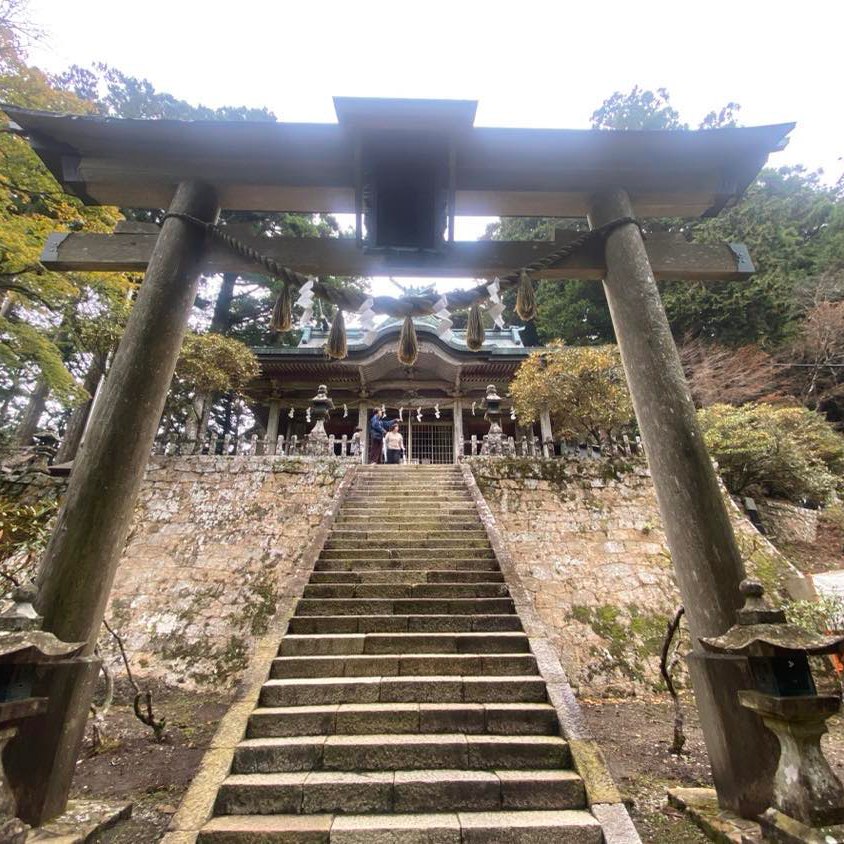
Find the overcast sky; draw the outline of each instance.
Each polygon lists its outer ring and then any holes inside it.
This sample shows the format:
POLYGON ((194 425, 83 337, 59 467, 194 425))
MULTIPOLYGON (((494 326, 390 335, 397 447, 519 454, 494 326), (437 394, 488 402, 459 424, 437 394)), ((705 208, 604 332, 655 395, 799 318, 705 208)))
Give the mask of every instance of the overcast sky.
MULTIPOLYGON (((215 107, 225 105, 267 106, 284 121, 334 121, 332 95, 478 99, 477 125, 496 126, 586 128, 592 111, 615 90, 628 91, 634 86, 666 87, 683 119, 694 125, 709 111, 734 100, 741 105, 740 120, 744 125, 797 121, 788 150, 771 158, 772 165, 799 163, 825 171, 825 181, 836 182, 844 169, 844 116, 840 91, 844 0, 810 0, 804 3, 737 0, 702 3, 561 0, 508 2, 463 0, 404 2, 313 0, 145 0, 140 4, 102 0, 30 0, 30 15, 47 35, 31 52, 32 62, 50 71, 103 61, 188 101, 215 107)), ((484 221, 461 221, 457 237, 478 236, 484 221)))

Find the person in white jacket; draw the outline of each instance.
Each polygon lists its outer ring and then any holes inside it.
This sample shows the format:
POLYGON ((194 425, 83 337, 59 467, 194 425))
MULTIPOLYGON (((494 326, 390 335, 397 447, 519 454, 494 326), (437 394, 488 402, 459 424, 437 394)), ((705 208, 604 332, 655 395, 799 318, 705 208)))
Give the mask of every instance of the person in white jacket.
POLYGON ((385 436, 385 442, 387 454, 387 464, 400 464, 404 455, 404 449, 403 438, 400 432, 398 423, 394 422, 385 436))

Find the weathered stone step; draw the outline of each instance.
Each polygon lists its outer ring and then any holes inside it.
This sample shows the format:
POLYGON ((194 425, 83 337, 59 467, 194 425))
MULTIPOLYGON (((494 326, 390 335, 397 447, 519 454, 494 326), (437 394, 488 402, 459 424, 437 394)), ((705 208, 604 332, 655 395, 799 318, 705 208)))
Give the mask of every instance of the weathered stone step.
POLYGON ((556 811, 472 812, 426 814, 264 815, 229 815, 211 819, 199 834, 197 844, 339 844, 547 844, 601 844, 603 835, 600 824, 589 812, 582 810, 560 810, 556 811))
MULTIPOLYGON (((411 516, 426 517, 445 512, 465 516, 473 515, 477 518, 477 509, 472 499, 462 499, 450 501, 437 499, 431 496, 427 496, 424 505, 416 506, 403 506, 401 509, 411 516)), ((395 515, 381 505, 375 505, 366 500, 359 500, 353 504, 347 500, 343 505, 338 515, 370 515, 374 513, 383 517, 388 518, 395 515)))
POLYGON ((371 520, 369 525, 363 528, 340 526, 335 526, 330 533, 330 539, 347 539, 363 542, 389 540, 396 538, 404 538, 409 541, 423 538, 432 539, 483 538, 487 535, 477 522, 475 528, 470 530, 452 529, 448 524, 442 524, 436 529, 416 529, 412 525, 385 527, 378 525, 372 525, 371 520))
POLYGON ((351 551, 333 550, 323 551, 316 564, 316 571, 333 570, 349 570, 349 566, 365 569, 416 568, 424 567, 432 571, 457 567, 465 569, 478 568, 478 564, 483 564, 490 570, 501 571, 491 547, 482 549, 446 549, 435 553, 428 551, 422 552, 410 550, 394 551, 388 554, 384 551, 360 550, 351 551), (332 569, 330 564, 338 564, 337 568, 332 569))
POLYGON ((232 767, 233 774, 268 773, 321 770, 340 771, 385 771, 407 769, 457 769, 480 770, 529 768, 542 770, 568 768, 571 763, 568 743, 558 736, 510 736, 418 733, 414 734, 389 734, 306 736, 275 738, 245 739, 236 747, 232 767))
POLYGON ((356 844, 547 844, 601 844, 603 835, 600 824, 589 812, 582 810, 561 810, 557 811, 471 812, 424 814, 403 814, 293 815, 287 814, 265 815, 228 815, 211 819, 199 834, 197 844, 356 844))
POLYGON ((529 653, 528 637, 523 632, 501 632, 497 633, 406 633, 400 634, 388 633, 308 635, 286 635, 282 640, 279 650, 279 656, 292 656, 411 653, 457 654, 468 653, 529 653))
POLYGON ((368 633, 372 632, 387 633, 460 632, 480 632, 521 631, 522 627, 518 615, 510 613, 496 614, 460 615, 409 615, 293 616, 288 623, 288 632, 297 634, 332 633, 368 633))
POLYGON ((474 501, 464 486, 454 487, 438 482, 427 485, 421 485, 410 483, 404 486, 391 488, 378 485, 377 491, 372 489, 351 490, 344 501, 342 506, 343 510, 351 503, 365 504, 378 503, 394 503, 407 506, 415 501, 422 501, 435 502, 439 504, 448 503, 468 503, 474 501))
POLYGON ((338 703, 381 703, 404 702, 413 703, 496 702, 519 703, 525 702, 542 703, 547 701, 545 685, 539 675, 519 676, 394 676, 347 678, 343 677, 294 679, 270 679, 263 685, 260 695, 260 707, 320 705, 338 703))
POLYGON ((486 598, 509 597, 509 592, 505 584, 478 583, 472 584, 450 583, 421 583, 411 584, 391 583, 341 584, 328 584, 310 583, 305 586, 303 597, 308 598, 486 598))
POLYGON ((311 575, 310 584, 331 584, 335 583, 350 584, 364 583, 405 584, 440 583, 504 583, 504 578, 502 572, 464 570, 454 569, 444 571, 381 569, 361 572, 339 571, 316 571, 311 575))
POLYGON ((264 707, 254 710, 248 721, 247 738, 343 734, 393 733, 454 733, 528 735, 559 735, 559 728, 555 709, 548 703, 392 703, 328 704, 308 706, 264 707))
POLYGON ((365 772, 321 771, 286 773, 230 775, 222 784, 215 805, 216 815, 244 814, 401 813, 422 812, 435 808, 439 811, 485 811, 582 809, 585 805, 585 791, 581 778, 572 771, 525 770, 479 771, 426 769, 420 770, 365 772))
MULTIPOLYGON (((477 526, 481 524, 476 513, 468 511, 445 514, 434 512, 427 514, 382 514, 378 516, 378 527, 384 528, 408 526, 415 529, 430 528, 437 529, 445 525, 453 528, 465 525, 477 526)), ((344 528, 358 525, 373 526, 373 517, 370 511, 363 513, 341 513, 334 523, 334 528, 344 528)))
POLYGON ((489 541, 485 533, 478 535, 474 532, 467 532, 468 535, 460 536, 458 531, 456 536, 445 536, 426 534, 415 537, 398 534, 391 538, 355 539, 347 535, 329 536, 324 547, 326 551, 339 550, 345 553, 356 551, 364 551, 370 554, 377 553, 379 549, 404 550, 414 550, 435 553, 440 550, 460 549, 460 550, 489 548, 489 541))
POLYGON ((402 654, 360 654, 297 656, 285 656, 274 658, 269 676, 274 679, 289 678, 308 678, 386 676, 411 676, 526 675, 536 673, 536 662, 533 654, 402 654))
POLYGON ((295 614, 299 616, 310 615, 401 615, 498 614, 514 612, 514 606, 511 598, 428 599, 424 598, 396 599, 317 599, 303 598, 298 601, 295 614))

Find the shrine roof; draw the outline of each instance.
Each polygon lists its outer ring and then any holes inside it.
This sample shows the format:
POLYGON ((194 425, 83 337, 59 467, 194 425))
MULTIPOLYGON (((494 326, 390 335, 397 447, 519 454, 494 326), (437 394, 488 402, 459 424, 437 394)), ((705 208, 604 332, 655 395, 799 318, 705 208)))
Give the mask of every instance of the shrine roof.
MULTIPOLYGON (((466 341, 466 331, 462 329, 453 329, 449 338, 438 337, 434 318, 416 317, 413 320, 420 343, 427 341, 457 359, 465 357, 467 362, 476 362, 491 357, 509 358, 520 361, 528 356, 534 349, 523 345, 520 335, 522 328, 486 329, 483 346, 477 351, 469 351, 466 341)), ((369 333, 357 327, 348 327, 346 331, 348 352, 346 360, 353 362, 368 358, 370 354, 385 345, 398 340, 401 328, 401 320, 388 318, 369 333)), ((324 349, 329 335, 328 329, 309 326, 304 329, 298 346, 283 346, 251 347, 259 360, 278 359, 310 360, 325 357, 324 349)))
POLYGON ((176 184, 183 179, 200 179, 217 186, 223 209, 238 210, 342 213, 355 211, 356 143, 362 131, 398 131, 396 142, 401 143, 400 132, 432 134, 446 139, 454 155, 455 213, 473 215, 584 217, 590 196, 604 188, 625 187, 639 216, 709 216, 738 199, 772 153, 782 148, 794 124, 692 131, 627 131, 495 128, 473 126, 475 103, 470 101, 336 99, 339 124, 238 121, 188 121, 127 119, 59 114, 1 106, 65 188, 88 203, 144 208, 167 207, 176 184))

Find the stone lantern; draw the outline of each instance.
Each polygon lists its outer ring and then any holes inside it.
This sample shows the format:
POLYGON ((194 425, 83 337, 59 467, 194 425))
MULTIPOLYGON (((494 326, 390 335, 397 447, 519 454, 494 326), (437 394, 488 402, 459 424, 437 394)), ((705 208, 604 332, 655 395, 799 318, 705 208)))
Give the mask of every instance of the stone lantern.
POLYGON ((330 410, 334 408, 333 400, 328 395, 327 386, 323 384, 318 387, 317 393, 311 400, 311 415, 316 421, 308 436, 307 453, 311 455, 328 455, 328 436, 325 430, 325 421, 328 417, 330 410))
POLYGON ((504 453, 504 441, 502 429, 500 424, 501 414, 501 398, 498 394, 495 385, 491 384, 486 387, 485 408, 484 418, 490 423, 489 431, 485 439, 480 453, 491 455, 500 455, 504 453))
POLYGON ((840 840, 819 832, 818 828, 844 823, 844 789, 821 752, 820 740, 827 731, 826 720, 839 711, 841 703, 839 696, 818 694, 808 660, 809 656, 844 653, 844 637, 819 635, 787 622, 784 610, 770 607, 764 599, 764 589, 758 582, 746 580, 739 586, 746 603, 737 613, 737 623, 721 636, 701 639, 702 646, 712 652, 746 656, 756 688, 738 692, 740 704, 759 715, 767 728, 777 736, 781 748, 778 768, 774 777, 774 803, 760 818, 765 840, 777 842, 819 842, 840 840))
POLYGON ((25 740, 19 740, 10 761, 6 754, 6 745, 15 739, 21 726, 30 719, 44 719, 49 717, 48 700, 39 689, 44 673, 53 666, 71 661, 83 650, 84 643, 68 643, 58 640, 53 634, 40 630, 41 617, 35 612, 32 603, 35 596, 35 586, 17 587, 12 594, 14 604, 0 614, 0 761, 0 840, 6 844, 23 844, 27 837, 27 826, 16 817, 20 808, 27 817, 25 801, 30 795, 29 782, 33 768, 32 751, 25 740), (24 766, 15 763, 22 757, 24 766))

